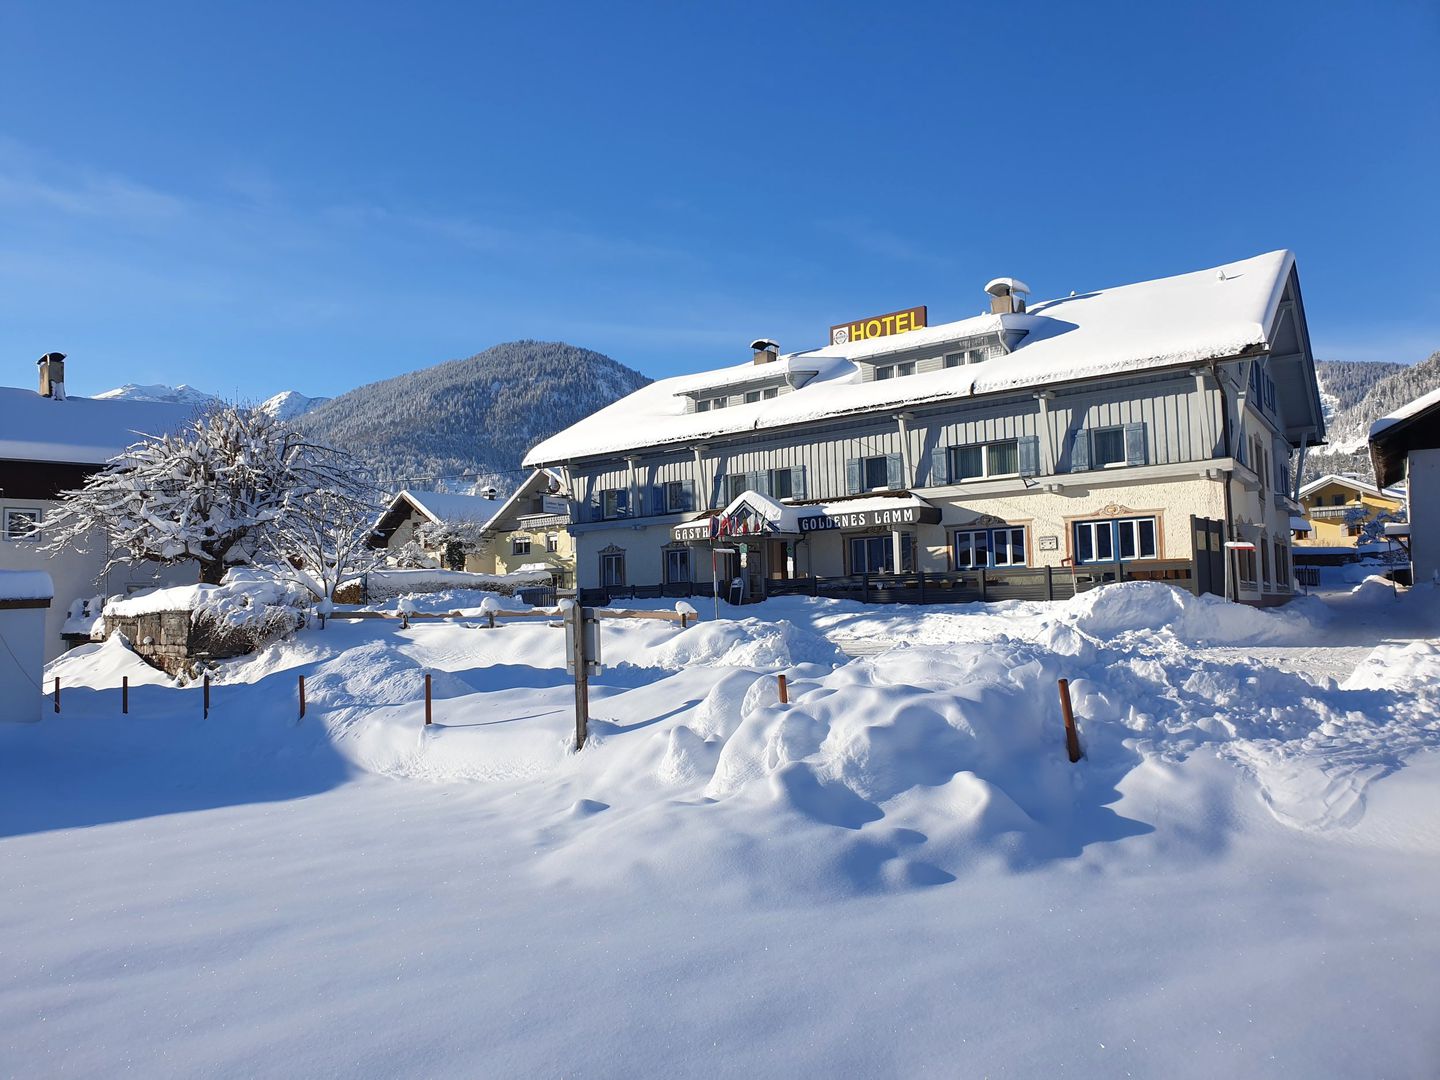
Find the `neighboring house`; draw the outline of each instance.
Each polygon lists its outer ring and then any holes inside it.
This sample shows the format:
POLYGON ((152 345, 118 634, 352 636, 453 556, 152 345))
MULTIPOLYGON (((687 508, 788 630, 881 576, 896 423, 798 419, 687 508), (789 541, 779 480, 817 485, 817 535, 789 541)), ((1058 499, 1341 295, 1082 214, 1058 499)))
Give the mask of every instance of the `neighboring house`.
POLYGON ((1377 483, 1387 488, 1406 480, 1408 527, 1387 526, 1386 532, 1408 547, 1413 582, 1440 582, 1440 390, 1435 390, 1372 424, 1369 439, 1370 453, 1377 483))
POLYGON ((1352 477, 1330 474, 1307 483, 1299 489, 1299 500, 1303 507, 1306 529, 1295 541, 1297 546, 1355 549, 1366 524, 1380 514, 1394 514, 1403 510, 1405 501, 1404 490, 1395 488, 1381 489, 1352 477))
POLYGON ((487 573, 486 558, 472 547, 480 543, 483 531, 500 506, 493 497, 404 490, 395 496, 377 521, 371 543, 395 556, 412 543, 444 568, 487 573))
POLYGON ((574 542, 568 530, 570 519, 570 500, 563 492, 559 477, 537 468, 491 518, 486 529, 477 567, 481 572, 508 573, 524 570, 548 570, 558 586, 569 587, 574 581, 574 542))
POLYGON ((145 401, 89 399, 64 395, 64 356, 49 353, 40 362, 40 392, 0 386, 0 570, 45 571, 54 582, 54 602, 46 614, 44 656, 51 660, 67 647, 61 635, 70 607, 95 595, 108 596, 160 585, 194 581, 198 573, 194 562, 168 567, 148 562, 130 563, 103 571, 110 553, 106 536, 97 532, 84 551, 73 549, 51 556, 40 550, 47 517, 57 508, 62 491, 80 488, 88 477, 145 435, 162 435, 179 429, 195 415, 193 406, 145 401))
POLYGON ((1292 594, 1290 518, 1299 511, 1290 479, 1290 451, 1323 442, 1324 423, 1294 257, 1281 251, 1203 271, 1026 306, 1024 282, 998 278, 985 286, 990 313, 931 327, 922 308, 835 326, 825 347, 782 356, 773 341, 756 341, 752 363, 655 382, 535 446, 524 464, 558 470, 573 497, 578 587, 595 596, 634 589, 706 592, 714 572, 723 586, 735 578, 749 597, 797 590, 797 578, 818 593, 851 576, 924 573, 954 586, 1006 576, 1053 585, 1060 568, 1084 570, 1088 580, 1145 575, 1255 603, 1280 603, 1292 594))

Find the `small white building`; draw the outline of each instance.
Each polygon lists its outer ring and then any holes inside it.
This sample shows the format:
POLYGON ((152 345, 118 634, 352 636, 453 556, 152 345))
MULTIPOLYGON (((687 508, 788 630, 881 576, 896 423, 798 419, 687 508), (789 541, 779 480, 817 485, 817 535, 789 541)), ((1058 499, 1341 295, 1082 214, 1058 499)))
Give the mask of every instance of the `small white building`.
POLYGON ((0 570, 0 721, 36 722, 41 719, 43 703, 43 678, 46 646, 45 635, 46 616, 54 594, 53 583, 47 573, 0 570))
POLYGON ((479 546, 482 532, 501 507, 493 495, 473 495, 404 490, 394 497, 375 525, 372 543, 393 556, 414 542, 443 568, 476 572, 494 572, 493 558, 487 566, 484 559, 457 543, 453 552, 445 550, 451 544, 427 542, 423 540, 425 526, 436 526, 439 533, 462 537, 479 546))
POLYGON ((1408 529, 1386 527, 1386 533, 1408 546, 1413 582, 1440 582, 1440 390, 1434 390, 1372 424, 1369 439, 1369 448, 1377 483, 1382 487, 1392 487, 1403 479, 1408 480, 1406 499, 1408 529))
POLYGON ((142 562, 105 569, 110 549, 105 537, 98 535, 83 550, 69 550, 53 554, 41 550, 47 517, 58 507, 63 492, 79 488, 108 461, 145 436, 159 436, 179 429, 195 415, 195 406, 121 399, 90 399, 65 394, 63 355, 50 352, 39 363, 39 390, 0 386, 0 570, 46 572, 54 582, 54 602, 46 615, 44 657, 51 660, 67 647, 62 635, 68 610, 76 600, 195 580, 194 563, 171 567, 142 562))

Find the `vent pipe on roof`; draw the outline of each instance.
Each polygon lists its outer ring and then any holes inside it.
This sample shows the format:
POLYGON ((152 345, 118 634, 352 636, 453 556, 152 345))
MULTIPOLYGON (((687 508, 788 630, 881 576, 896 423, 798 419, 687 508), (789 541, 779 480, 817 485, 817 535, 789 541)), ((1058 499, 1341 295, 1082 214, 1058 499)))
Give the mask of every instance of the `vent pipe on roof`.
POLYGON ((997 314, 1014 313, 1024 313, 1026 309, 1025 295, 1030 292, 1028 285, 1017 279, 1006 277, 992 279, 985 287, 985 292, 991 296, 991 313, 997 314))
POLYGON ((778 358, 778 352, 779 348, 777 343, 768 339, 757 339, 750 344, 754 354, 753 363, 757 365, 773 362, 778 358))
POLYGON ((57 352, 50 352, 41 357, 37 362, 39 369, 39 395, 56 400, 65 400, 64 379, 64 368, 65 354, 57 352))

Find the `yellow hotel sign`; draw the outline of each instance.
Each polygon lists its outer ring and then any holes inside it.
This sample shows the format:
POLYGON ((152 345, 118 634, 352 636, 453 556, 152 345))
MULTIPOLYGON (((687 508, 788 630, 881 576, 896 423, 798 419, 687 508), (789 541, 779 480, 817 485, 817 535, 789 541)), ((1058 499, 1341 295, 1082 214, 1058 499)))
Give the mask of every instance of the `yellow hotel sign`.
POLYGON ((901 334, 925 327, 927 323, 927 309, 924 305, 887 314, 835 325, 830 328, 830 344, 839 345, 880 337, 901 334))

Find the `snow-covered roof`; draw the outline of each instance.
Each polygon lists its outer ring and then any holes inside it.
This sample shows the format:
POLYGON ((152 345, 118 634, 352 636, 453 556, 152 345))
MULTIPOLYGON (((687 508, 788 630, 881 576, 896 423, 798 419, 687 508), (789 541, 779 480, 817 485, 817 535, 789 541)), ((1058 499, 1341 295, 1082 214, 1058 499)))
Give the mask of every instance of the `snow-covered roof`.
POLYGON ((100 399, 77 397, 54 400, 27 389, 0 386, 0 459, 101 465, 147 435, 162 435, 176 431, 196 416, 196 405, 123 399, 100 399))
POLYGON ((1403 501, 1406 495, 1403 487, 1391 487, 1383 489, 1350 476, 1338 474, 1326 474, 1307 483, 1300 488, 1298 494, 1302 498, 1331 485, 1344 486, 1368 494, 1403 501))
POLYGON ((395 498, 407 500, 434 522, 450 524, 475 523, 483 524, 492 518, 500 505, 497 501, 482 496, 420 491, 413 491, 406 489, 395 498))
POLYGON ((1267 328, 1273 325, 1295 257, 1288 251, 1276 251, 1220 267, 1031 304, 1025 314, 984 314, 903 334, 823 347, 782 357, 772 365, 743 365, 656 381, 533 447, 524 459, 527 465, 550 464, 652 446, 680 443, 854 414, 1051 384, 1055 382, 1225 358, 1267 345, 1267 328), (1010 339, 1025 331, 1009 355, 972 365, 865 383, 853 360, 932 347, 941 353, 948 342, 1004 332, 1010 339), (820 373, 794 392, 758 402, 699 413, 686 412, 685 393, 748 379, 779 364, 820 373))
POLYGON ((1402 421, 1409 419, 1435 406, 1440 405, 1440 387, 1412 401, 1391 413, 1374 421, 1369 429, 1371 438, 1402 421))
POLYGON ((30 571, 0 570, 0 601, 31 600, 49 600, 54 598, 54 589, 52 580, 49 574, 43 571, 30 571))

